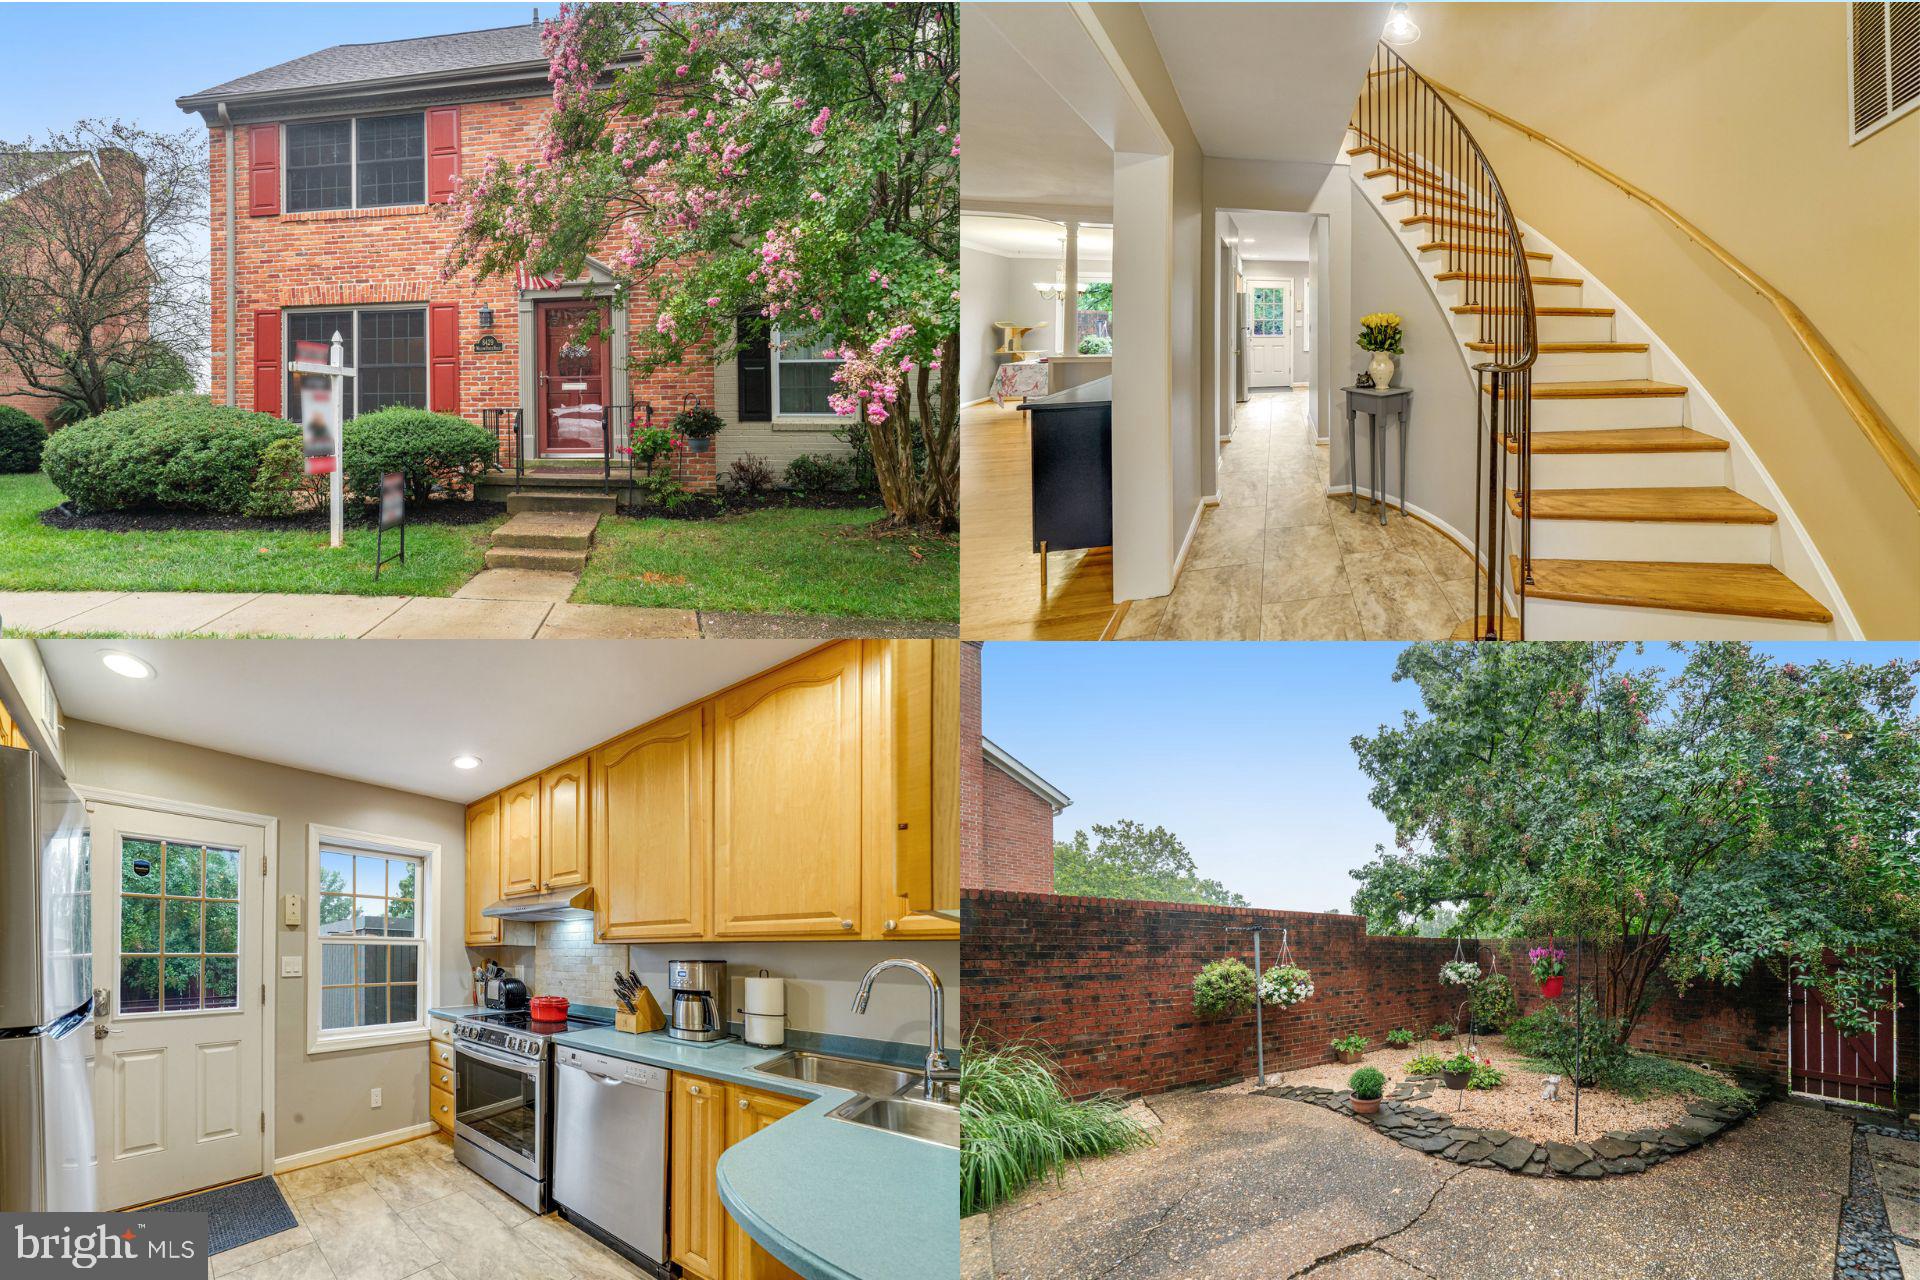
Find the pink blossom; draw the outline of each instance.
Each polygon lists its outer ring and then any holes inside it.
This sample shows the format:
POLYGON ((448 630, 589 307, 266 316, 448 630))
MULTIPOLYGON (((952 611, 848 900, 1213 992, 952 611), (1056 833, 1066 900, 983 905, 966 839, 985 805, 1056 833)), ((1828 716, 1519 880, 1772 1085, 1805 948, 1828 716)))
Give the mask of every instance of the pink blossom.
POLYGON ((889 77, 890 82, 896 84, 900 84, 905 82, 906 78, 905 74, 901 72, 894 72, 889 77))
POLYGON ((688 64, 678 64, 675 71, 676 77, 684 78, 689 74, 690 68, 688 64))
POLYGON ((832 113, 830 108, 822 107, 820 111, 808 126, 808 132, 815 137, 822 136, 832 113))
POLYGON ((717 296, 711 296, 706 299, 706 306, 710 308, 719 306, 721 299, 717 296))

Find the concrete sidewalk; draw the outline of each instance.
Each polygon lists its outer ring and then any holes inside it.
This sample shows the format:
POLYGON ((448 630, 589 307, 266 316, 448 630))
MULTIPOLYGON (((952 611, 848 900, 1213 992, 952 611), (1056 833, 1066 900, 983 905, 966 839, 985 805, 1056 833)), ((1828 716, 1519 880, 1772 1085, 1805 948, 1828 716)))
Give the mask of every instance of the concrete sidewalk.
POLYGON ((435 597, 174 592, 0 592, 0 629, 20 634, 50 636, 108 634, 136 636, 421 639, 609 639, 739 637, 774 638, 957 636, 958 624, 824 617, 757 615, 569 603, 573 575, 498 568, 478 575, 452 597, 435 597))

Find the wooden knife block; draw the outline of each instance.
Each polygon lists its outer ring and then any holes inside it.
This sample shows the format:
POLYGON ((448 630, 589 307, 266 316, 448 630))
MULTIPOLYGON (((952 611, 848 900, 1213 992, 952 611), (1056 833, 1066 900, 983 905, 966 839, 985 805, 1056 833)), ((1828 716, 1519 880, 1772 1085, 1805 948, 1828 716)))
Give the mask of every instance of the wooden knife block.
POLYGON ((642 1033, 662 1030, 666 1025, 666 1016, 649 989, 642 987, 638 996, 638 1009, 634 1014, 616 1010, 614 1025, 617 1031, 632 1033, 642 1033))

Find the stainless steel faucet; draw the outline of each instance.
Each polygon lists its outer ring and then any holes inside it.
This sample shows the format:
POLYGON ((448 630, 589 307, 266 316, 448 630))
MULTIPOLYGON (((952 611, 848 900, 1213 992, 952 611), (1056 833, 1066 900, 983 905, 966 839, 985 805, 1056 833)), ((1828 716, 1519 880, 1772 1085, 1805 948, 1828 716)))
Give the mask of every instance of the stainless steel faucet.
POLYGON ((951 1068, 943 1048, 943 989, 938 975, 921 962, 906 958, 890 958, 874 965, 864 976, 851 1007, 858 1015, 866 1012, 872 985, 877 975, 887 970, 896 968, 905 969, 917 974, 927 983, 930 995, 930 1034, 922 1090, 923 1097, 931 1101, 938 1096, 940 1083, 958 1079, 958 1072, 951 1068))

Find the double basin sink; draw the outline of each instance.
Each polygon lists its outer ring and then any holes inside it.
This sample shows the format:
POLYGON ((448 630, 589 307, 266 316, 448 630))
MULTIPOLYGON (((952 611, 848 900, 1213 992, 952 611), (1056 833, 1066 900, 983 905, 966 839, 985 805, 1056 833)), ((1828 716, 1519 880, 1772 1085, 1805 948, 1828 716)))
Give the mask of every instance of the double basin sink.
POLYGON ((935 1101, 922 1095, 924 1075, 920 1071, 855 1059, 798 1050, 751 1069, 763 1074, 847 1090, 859 1095, 830 1111, 831 1118, 957 1149, 961 1143, 957 1083, 939 1082, 935 1101))

